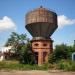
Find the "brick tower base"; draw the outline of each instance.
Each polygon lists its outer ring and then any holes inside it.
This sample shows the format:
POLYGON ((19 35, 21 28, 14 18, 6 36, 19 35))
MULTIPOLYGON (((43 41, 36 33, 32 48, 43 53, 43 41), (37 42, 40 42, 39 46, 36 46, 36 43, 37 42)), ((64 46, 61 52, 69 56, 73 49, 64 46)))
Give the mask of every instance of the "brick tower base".
POLYGON ((53 49, 53 41, 50 39, 40 39, 38 40, 34 40, 30 41, 32 42, 32 49, 34 53, 36 61, 37 64, 40 65, 46 63, 48 63, 48 57, 49 53, 52 53, 53 49))

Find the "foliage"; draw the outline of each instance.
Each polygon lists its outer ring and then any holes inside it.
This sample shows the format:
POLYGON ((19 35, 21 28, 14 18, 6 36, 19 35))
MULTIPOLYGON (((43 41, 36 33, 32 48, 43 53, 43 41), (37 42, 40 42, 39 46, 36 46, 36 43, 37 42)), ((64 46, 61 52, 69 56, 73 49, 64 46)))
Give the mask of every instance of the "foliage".
POLYGON ((10 39, 9 37, 5 45, 6 46, 13 46, 13 48, 17 48, 19 44, 25 44, 25 43, 28 39, 26 35, 27 34, 20 34, 20 35, 15 32, 12 32, 11 36, 10 34, 10 39))
POLYGON ((62 60, 57 63, 58 65, 58 69, 61 69, 65 71, 75 71, 75 62, 70 60, 62 60))
POLYGON ((50 63, 48 66, 50 70, 54 70, 58 69, 58 67, 56 63, 52 64, 50 63))
POLYGON ((8 40, 6 44, 6 46, 10 46, 9 45, 13 46, 11 50, 14 50, 15 51, 14 58, 15 59, 20 61, 20 63, 30 64, 34 63, 34 58, 33 53, 31 49, 31 44, 29 40, 26 35, 27 34, 20 34, 20 35, 14 32, 13 31, 11 35, 9 39, 8 37, 8 40))
POLYGON ((49 61, 50 63, 54 63, 59 61, 63 59, 70 59, 71 57, 72 52, 74 52, 73 47, 65 45, 66 44, 62 44, 60 45, 56 45, 56 46, 53 53, 49 55, 49 61))
POLYGON ((29 64, 33 64, 34 62, 34 55, 31 48, 31 43, 29 41, 27 44, 23 45, 19 51, 20 54, 19 55, 20 59, 19 59, 21 63, 29 64))
POLYGON ((75 44, 72 46, 67 46, 66 44, 56 45, 56 46, 52 54, 49 54, 49 63, 51 64, 45 64, 41 66, 36 65, 34 64, 35 62, 34 53, 33 53, 31 48, 31 44, 29 40, 26 35, 27 34, 22 34, 20 35, 14 32, 13 32, 11 36, 10 35, 10 39, 9 37, 8 40, 6 44, 6 46, 12 45, 13 46, 12 49, 13 51, 14 49, 15 53, 14 59, 16 59, 21 63, 9 63, 9 64, 5 62, 0 62, 0 69, 8 69, 23 70, 40 70, 55 69, 62 69, 66 71, 75 71, 75 62, 71 61, 70 62, 71 56, 71 55, 74 51, 75 53, 75 44))

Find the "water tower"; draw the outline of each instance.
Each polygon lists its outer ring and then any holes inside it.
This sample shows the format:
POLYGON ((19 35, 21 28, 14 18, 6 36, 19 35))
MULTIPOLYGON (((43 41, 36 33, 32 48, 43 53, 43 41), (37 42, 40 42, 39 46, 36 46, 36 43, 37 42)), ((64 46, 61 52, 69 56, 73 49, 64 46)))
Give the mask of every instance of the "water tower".
POLYGON ((41 5, 41 7, 27 13, 26 16, 26 27, 25 25, 26 28, 33 37, 32 42, 31 40, 32 44, 32 49, 35 55, 36 62, 39 66, 40 65, 44 63, 48 63, 48 54, 52 52, 53 50, 53 42, 50 37, 51 37, 51 36, 58 26, 57 25, 57 14, 54 12, 50 10, 47 10, 45 7, 44 9, 41 5))

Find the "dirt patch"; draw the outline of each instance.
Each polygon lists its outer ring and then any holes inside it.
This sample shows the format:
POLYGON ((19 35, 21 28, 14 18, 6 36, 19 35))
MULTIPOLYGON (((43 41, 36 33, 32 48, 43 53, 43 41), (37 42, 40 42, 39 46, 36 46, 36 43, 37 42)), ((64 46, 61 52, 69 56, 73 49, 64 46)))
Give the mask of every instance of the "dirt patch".
POLYGON ((44 71, 33 70, 31 71, 11 71, 7 72, 3 71, 0 71, 0 75, 75 75, 75 72, 56 72, 44 71))

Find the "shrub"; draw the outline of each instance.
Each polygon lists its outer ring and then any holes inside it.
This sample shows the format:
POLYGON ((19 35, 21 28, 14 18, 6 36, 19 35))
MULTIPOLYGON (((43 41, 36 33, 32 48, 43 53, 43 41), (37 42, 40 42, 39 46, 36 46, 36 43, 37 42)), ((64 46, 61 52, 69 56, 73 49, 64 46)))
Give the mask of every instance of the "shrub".
POLYGON ((52 54, 49 54, 49 63, 55 63, 63 59, 68 60, 71 58, 71 53, 72 55, 73 50, 71 46, 68 46, 64 44, 60 44, 62 45, 56 45, 56 46, 52 54))
POLYGON ((60 60, 62 61, 58 62, 58 69, 61 69, 65 71, 75 71, 75 62, 74 61, 66 60, 60 60))

